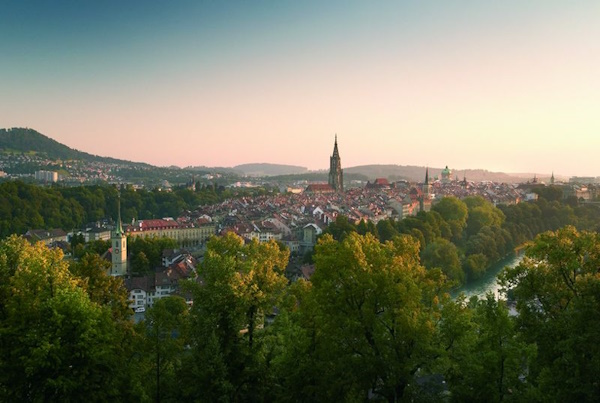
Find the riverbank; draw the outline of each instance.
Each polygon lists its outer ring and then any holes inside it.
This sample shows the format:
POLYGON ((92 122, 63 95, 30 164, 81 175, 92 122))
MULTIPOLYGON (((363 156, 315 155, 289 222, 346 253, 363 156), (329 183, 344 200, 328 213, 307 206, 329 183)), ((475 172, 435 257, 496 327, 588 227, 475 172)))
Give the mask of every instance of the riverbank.
POLYGON ((470 282, 456 289, 451 292, 452 297, 455 298, 463 292, 467 298, 467 299, 473 296, 484 297, 488 292, 492 292, 497 298, 500 296, 499 288, 500 288, 497 282, 497 276, 506 266, 513 267, 518 265, 524 257, 523 248, 521 248, 515 253, 510 255, 491 266, 481 278, 470 282))

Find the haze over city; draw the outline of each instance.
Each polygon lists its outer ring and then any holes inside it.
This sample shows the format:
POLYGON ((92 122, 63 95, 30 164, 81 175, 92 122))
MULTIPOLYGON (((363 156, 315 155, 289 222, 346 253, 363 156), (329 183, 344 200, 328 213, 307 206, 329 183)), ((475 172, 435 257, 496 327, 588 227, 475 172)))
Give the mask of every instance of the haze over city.
POLYGON ((0 127, 31 127, 67 145, 90 153, 161 165, 229 166, 253 162, 270 162, 326 169, 336 132, 343 165, 386 164, 449 166, 455 169, 482 168, 494 171, 553 173, 561 175, 600 175, 600 160, 595 156, 600 145, 598 110, 600 106, 600 3, 592 1, 569 3, 555 1, 453 2, 282 2, 116 2, 29 1, 5 3, 0 10, 0 89, 0 127))

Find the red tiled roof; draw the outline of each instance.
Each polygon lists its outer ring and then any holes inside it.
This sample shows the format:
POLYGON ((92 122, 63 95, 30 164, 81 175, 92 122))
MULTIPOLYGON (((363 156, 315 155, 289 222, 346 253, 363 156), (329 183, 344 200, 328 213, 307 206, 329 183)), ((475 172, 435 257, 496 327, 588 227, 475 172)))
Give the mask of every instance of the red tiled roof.
POLYGON ((149 220, 143 220, 136 223, 138 225, 129 226, 128 229, 129 232, 145 231, 152 230, 157 230, 176 229, 181 227, 176 221, 160 219, 151 219, 149 220))

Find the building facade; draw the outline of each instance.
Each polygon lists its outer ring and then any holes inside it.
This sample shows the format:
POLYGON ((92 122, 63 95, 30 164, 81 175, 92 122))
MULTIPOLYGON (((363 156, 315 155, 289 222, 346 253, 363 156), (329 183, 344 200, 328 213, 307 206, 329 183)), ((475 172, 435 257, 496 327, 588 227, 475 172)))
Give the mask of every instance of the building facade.
POLYGON ((192 247, 202 245, 211 236, 215 235, 216 227, 214 223, 202 219, 195 222, 180 222, 170 219, 152 219, 148 220, 139 220, 128 226, 127 235, 134 237, 166 237, 174 239, 181 247, 192 247))

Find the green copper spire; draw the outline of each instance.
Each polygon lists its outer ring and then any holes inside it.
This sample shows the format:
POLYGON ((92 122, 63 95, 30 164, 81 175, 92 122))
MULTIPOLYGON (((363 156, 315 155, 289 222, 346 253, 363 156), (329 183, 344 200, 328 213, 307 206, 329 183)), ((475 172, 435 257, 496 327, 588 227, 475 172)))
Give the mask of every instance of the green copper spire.
POLYGON ((118 191, 118 197, 117 204, 118 210, 117 227, 116 232, 118 235, 122 235, 123 233, 122 223, 121 220, 120 201, 120 191, 118 191))

